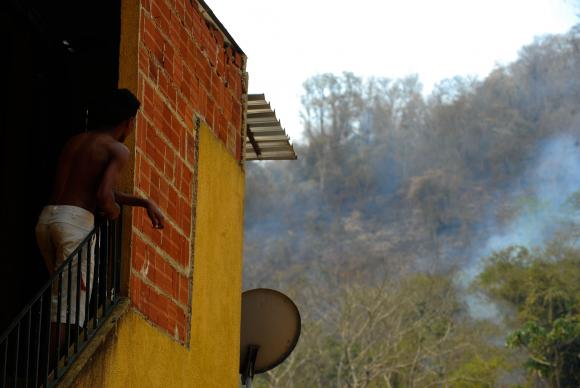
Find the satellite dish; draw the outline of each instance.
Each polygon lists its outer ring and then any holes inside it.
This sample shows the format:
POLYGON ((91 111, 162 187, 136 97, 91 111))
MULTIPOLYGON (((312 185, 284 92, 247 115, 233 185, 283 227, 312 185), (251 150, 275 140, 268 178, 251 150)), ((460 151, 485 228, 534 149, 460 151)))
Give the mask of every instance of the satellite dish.
POLYGON ((249 388, 254 374, 266 372, 280 364, 288 357, 295 347, 299 339, 301 328, 301 321, 298 309, 291 299, 280 292, 270 289, 261 288, 245 291, 242 295, 241 333, 240 350, 240 372, 242 376, 242 383, 249 388))

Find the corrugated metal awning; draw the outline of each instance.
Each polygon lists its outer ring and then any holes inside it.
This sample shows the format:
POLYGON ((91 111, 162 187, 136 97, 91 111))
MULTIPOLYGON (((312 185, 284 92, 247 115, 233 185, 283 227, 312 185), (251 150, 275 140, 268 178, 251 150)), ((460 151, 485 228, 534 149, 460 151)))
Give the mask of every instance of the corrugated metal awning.
POLYGON ((270 105, 266 100, 264 94, 248 94, 247 117, 246 121, 247 131, 245 150, 245 160, 293 160, 298 159, 289 138, 286 134, 270 105))

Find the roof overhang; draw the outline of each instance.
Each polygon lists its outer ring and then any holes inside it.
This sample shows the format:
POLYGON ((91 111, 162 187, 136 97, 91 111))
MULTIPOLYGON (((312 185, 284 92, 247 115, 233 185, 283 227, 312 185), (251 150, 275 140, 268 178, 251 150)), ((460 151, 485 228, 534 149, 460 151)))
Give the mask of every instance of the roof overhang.
POLYGON ((298 159, 289 138, 286 134, 274 112, 265 98, 264 94, 249 94, 248 97, 246 122, 247 132, 245 150, 245 160, 293 160, 298 159))

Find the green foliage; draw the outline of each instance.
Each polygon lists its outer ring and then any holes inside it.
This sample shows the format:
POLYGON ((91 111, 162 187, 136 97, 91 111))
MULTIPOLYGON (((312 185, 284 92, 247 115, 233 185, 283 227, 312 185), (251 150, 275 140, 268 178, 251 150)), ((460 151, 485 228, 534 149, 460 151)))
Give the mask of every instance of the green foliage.
POLYGON ((501 303, 508 303, 510 307, 517 306, 525 303, 527 296, 527 290, 526 286, 529 279, 525 270, 530 264, 530 253, 527 248, 519 246, 512 246, 501 251, 493 253, 488 259, 489 263, 481 274, 477 278, 476 285, 485 290, 485 293, 493 299, 501 303))
POLYGON ((524 348, 530 356, 525 364, 531 375, 545 380, 553 386, 580 386, 580 252, 571 248, 564 250, 564 255, 552 256, 553 251, 563 252, 552 246, 544 250, 533 252, 521 247, 512 247, 493 254, 490 258, 487 266, 478 279, 478 285, 490 298, 507 304, 518 313, 515 324, 518 328, 507 336, 506 343, 509 348, 524 348))
POLYGON ((478 388, 493 387, 493 382, 497 381, 498 375, 505 370, 506 364, 510 364, 509 363, 504 356, 498 355, 492 356, 486 359, 482 358, 480 355, 476 355, 471 359, 467 361, 451 374, 450 382, 449 386, 455 388, 478 388))
POLYGON ((565 316, 557 319, 549 324, 542 325, 534 321, 528 321, 519 329, 510 334, 507 340, 507 345, 511 347, 522 347, 528 350, 529 358, 525 365, 527 369, 557 386, 578 386, 580 382, 580 317, 565 316))

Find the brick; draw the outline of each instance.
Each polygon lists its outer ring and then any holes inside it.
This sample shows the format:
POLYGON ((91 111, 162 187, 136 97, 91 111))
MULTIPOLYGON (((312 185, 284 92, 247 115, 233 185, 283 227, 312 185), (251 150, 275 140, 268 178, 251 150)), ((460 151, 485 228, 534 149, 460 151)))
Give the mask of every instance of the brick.
POLYGON ((217 107, 221 108, 223 107, 224 91, 223 83, 219 77, 214 73, 213 72, 211 79, 211 93, 217 107))
POLYGON ((181 216, 179 222, 181 227, 186 234, 190 231, 191 227, 192 210, 191 201, 184 200, 179 202, 179 213, 181 216))
POLYGON ((149 61, 148 64, 147 71, 147 75, 150 80, 154 83, 158 83, 159 73, 159 69, 157 64, 153 61, 149 61))
POLYGON ((133 229, 140 230, 142 229, 141 220, 139 216, 139 213, 137 208, 132 208, 132 215, 133 225, 133 229))
MULTIPOLYGON (((192 104, 188 104, 185 110, 185 115, 183 118, 186 128, 190 130, 193 130, 194 126, 194 120, 195 114, 193 106, 193 102, 192 104)), ((185 149, 185 143, 181 144, 184 146, 182 150, 184 153, 185 149)))
POLYGON ((233 63, 237 68, 241 68, 242 60, 241 54, 237 52, 235 52, 233 56, 233 63))
MULTIPOLYGON (((174 165, 169 162, 166 157, 166 161, 164 165, 164 169, 163 172, 165 176, 167 184, 168 183, 172 183, 174 180, 174 165)), ((171 153, 167 155, 168 156, 172 155, 171 154, 171 153)))
POLYGON ((217 131, 216 131, 218 136, 222 142, 222 143, 226 144, 227 142, 227 135, 226 130, 222 127, 217 126, 217 131))
POLYGON ((195 9, 196 7, 194 7, 193 22, 192 34, 195 40, 198 42, 202 39, 202 35, 203 23, 204 23, 203 18, 199 13, 197 9, 195 9))
POLYGON ((172 290, 172 279, 166 276, 164 272, 158 271, 157 274, 157 278, 155 284, 162 290, 170 294, 171 294, 172 290))
POLYGON ((169 322, 174 323, 178 322, 180 320, 181 316, 180 312, 184 311, 181 308, 175 304, 171 303, 166 306, 166 314, 169 321, 169 322))
POLYGON ((169 40, 173 46, 177 49, 178 52, 180 52, 180 48, 183 43, 182 42, 184 41, 183 36, 183 29, 178 24, 177 26, 174 22, 169 28, 169 40))
POLYGON ((167 32, 169 27, 172 23, 172 14, 170 9, 167 4, 164 0, 151 0, 151 16, 160 27, 162 31, 167 32))
POLYGON ((223 38, 219 30, 212 28, 211 28, 210 32, 212 36, 215 43, 219 46, 223 46, 223 38), (221 39, 221 44, 220 41, 220 37, 221 39))
POLYGON ((175 2, 175 11, 179 20, 183 23, 185 18, 186 11, 185 10, 184 4, 180 1, 179 0, 175 2))
POLYGON ((215 106, 215 102, 211 96, 208 96, 206 111, 205 113, 206 117, 206 121, 211 128, 215 130, 214 127, 214 118, 215 106))
POLYGON ((191 278, 180 277, 179 282, 179 302, 185 305, 189 305, 189 286, 191 282, 191 278))
POLYGON ((190 68, 188 65, 184 65, 183 68, 183 73, 182 82, 179 84, 179 88, 186 98, 191 95, 191 89, 196 87, 196 86, 193 82, 193 76, 191 72, 190 68))
POLYGON ((203 55, 199 46, 196 42, 192 40, 188 45, 187 48, 187 53, 184 57, 186 63, 188 67, 194 66, 194 65, 198 59, 203 57, 203 55))
POLYGON ((199 82, 201 87, 203 87, 206 91, 210 90, 211 82, 211 72, 207 60, 203 57, 197 57, 195 64, 195 74, 199 82))
POLYGON ((203 25, 201 31, 201 38, 200 36, 202 52, 203 50, 207 55, 211 55, 213 52, 214 45, 213 38, 210 31, 211 28, 204 20, 203 25))
POLYGON ((216 71, 217 75, 221 77, 222 76, 224 76, 226 67, 225 62, 225 55, 223 51, 222 51, 218 53, 216 71))
POLYGON ((241 109, 239 105, 240 104, 235 104, 233 110, 232 123, 234 127, 235 128, 239 131, 241 131, 242 121, 241 113, 241 109), (239 112, 236 111, 240 110, 239 112))
POLYGON ((217 51, 218 44, 214 36, 215 36, 212 32, 216 30, 211 30, 207 39, 208 39, 208 58, 211 68, 215 68, 217 63, 218 49, 217 51))
POLYGON ((180 58, 174 62, 172 72, 172 78, 175 85, 177 85, 181 84, 183 77, 183 62, 181 58, 180 58))
POLYGON ((225 50, 225 63, 229 65, 230 64, 235 60, 233 51, 231 47, 227 47, 225 50))
MULTIPOLYGON (((173 74, 175 65, 173 55, 173 50, 170 45, 166 43, 164 46, 162 53, 161 64, 161 68, 170 75, 173 74), (171 54, 165 54, 169 52, 171 54)), ((174 80, 174 79, 170 80, 173 84, 174 80)))
POLYGON ((180 241, 181 242, 177 248, 179 251, 182 265, 186 268, 190 266, 191 254, 191 240, 185 238, 180 241))
POLYGON ((191 163, 195 160, 195 139, 193 135, 189 134, 187 134, 186 141, 186 149, 185 147, 186 156, 187 160, 191 163))
POLYGON ((139 283, 137 278, 132 274, 130 276, 130 284, 129 289, 131 302, 139 309, 141 308, 141 300, 140 283, 139 283))
POLYGON ((172 188, 169 192, 169 194, 168 199, 170 204, 176 207, 179 202, 179 197, 177 191, 173 189, 172 188))
POLYGON ((179 278, 183 276, 177 272, 174 272, 172 276, 171 293, 172 297, 176 300, 179 300, 179 278))
MULTIPOLYGON (((144 260, 146 257, 146 245, 144 241, 139 237, 137 235, 133 235, 132 239, 133 247, 135 254, 136 257, 140 257, 144 260)), ((137 269, 140 266, 136 266, 137 269)))
POLYGON ((184 19, 183 23, 185 27, 188 31, 191 31, 192 30, 194 21, 192 12, 191 7, 192 6, 186 6, 185 8, 185 12, 184 19))
POLYGON ((166 96, 169 95, 170 81, 168 76, 166 72, 165 71, 161 71, 159 75, 157 84, 159 88, 159 91, 166 96))
POLYGON ((180 186, 179 188, 180 190, 186 198, 191 198, 192 196, 192 190, 191 192, 193 181, 193 171, 191 171, 189 167, 184 167, 181 172, 182 173, 181 178, 180 186))
MULTIPOLYGON (((176 157, 183 157, 184 155, 186 137, 185 132, 186 134, 186 129, 183 124, 179 117, 175 116, 172 116, 171 121, 171 131, 175 134, 177 142, 176 143, 176 148, 178 152, 177 154, 171 154, 171 161, 174 168, 175 162, 176 157)), ((187 111, 187 107, 184 109, 187 111)))
POLYGON ((144 100, 142 102, 144 103, 141 110, 142 114, 142 115, 146 114, 151 110, 153 109, 154 96, 154 92, 153 87, 149 84, 150 83, 145 81, 142 83, 143 87, 143 96, 144 100))
POLYGON ((151 163, 140 154, 139 158, 141 162, 141 176, 147 179, 150 179, 152 171, 151 163))
POLYGON ((149 68, 149 54, 143 44, 139 44, 138 57, 138 63, 139 69, 140 69, 145 72, 147 72, 149 68))
MULTIPOLYGON (((160 125, 158 129, 160 129, 160 132, 167 136, 167 134, 171 129, 171 119, 172 113, 169 105, 165 102, 161 104, 159 113, 160 125)), ((160 138, 160 142, 164 143, 160 138)), ((166 149, 165 145, 162 149, 166 149)))
POLYGON ((167 214, 171 219, 175 221, 179 219, 178 207, 177 206, 175 202, 173 202, 170 200, 167 207, 167 214))

